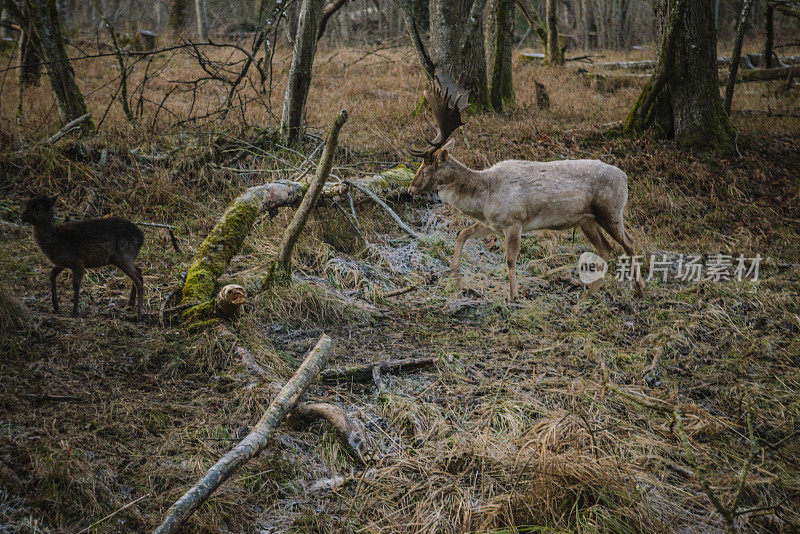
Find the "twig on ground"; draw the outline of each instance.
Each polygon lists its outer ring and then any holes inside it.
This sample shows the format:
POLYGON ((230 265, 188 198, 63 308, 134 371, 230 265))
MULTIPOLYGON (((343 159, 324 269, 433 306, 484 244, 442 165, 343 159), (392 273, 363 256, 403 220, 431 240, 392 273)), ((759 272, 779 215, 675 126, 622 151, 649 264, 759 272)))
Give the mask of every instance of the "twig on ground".
POLYGON ((383 294, 383 298, 389 298, 399 296, 413 291, 419 288, 417 285, 411 285, 391 292, 384 295, 383 294))
POLYGON ((57 132, 48 138, 47 142, 52 144, 73 131, 79 128, 81 124, 92 117, 91 113, 87 113, 71 121, 64 126, 57 132))
POLYGON ((175 226, 160 223, 142 222, 137 221, 136 224, 140 226, 162 228, 167 229, 171 240, 172 245, 176 252, 180 252, 179 243, 175 234, 175 226))
MULTIPOLYGON (((735 493, 730 505, 726 507, 722 502, 705 475, 704 471, 695 456, 684 427, 682 409, 660 402, 654 402, 626 392, 609 382, 605 362, 601 360, 603 379, 603 388, 612 390, 629 400, 644 407, 656 410, 671 415, 675 429, 683 449, 685 459, 706 496, 725 522, 727 532, 731 534, 736 532, 735 517, 756 511, 756 508, 737 510, 746 484, 748 474, 753 461, 758 451, 758 447, 753 428, 751 409, 751 403, 748 395, 746 416, 750 445, 749 453, 740 473, 735 493)), ((775 509, 777 505, 766 508, 775 509)))
POLYGON ((149 496, 150 494, 148 493, 130 502, 99 520, 86 527, 78 532, 78 534, 83 534, 89 531, 101 523, 113 517, 119 513, 139 502, 149 496))

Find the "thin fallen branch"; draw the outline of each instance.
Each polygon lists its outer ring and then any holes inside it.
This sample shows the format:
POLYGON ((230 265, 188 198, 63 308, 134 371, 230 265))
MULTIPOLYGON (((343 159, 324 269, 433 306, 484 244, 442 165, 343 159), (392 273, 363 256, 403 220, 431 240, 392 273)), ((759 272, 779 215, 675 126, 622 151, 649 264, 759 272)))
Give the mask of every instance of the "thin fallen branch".
POLYGON ((267 283, 281 282, 291 281, 291 263, 294 247, 323 189, 331 170, 335 153, 338 143, 339 132, 347 120, 348 115, 346 110, 342 110, 334 121, 327 138, 322 156, 314 177, 309 186, 294 216, 285 231, 276 260, 272 265, 267 276, 267 283))
POLYGON ((63 137, 67 135, 73 131, 79 128, 81 124, 90 119, 91 119, 92 115, 91 113, 87 113, 71 121, 64 126, 57 132, 47 139, 48 143, 52 144, 56 142, 63 137))
POLYGON ((734 496, 729 506, 725 506, 708 480, 702 467, 695 456, 684 427, 683 420, 683 413, 681 409, 659 401, 655 402, 626 392, 609 381, 605 362, 601 361, 604 390, 608 389, 641 406, 668 414, 672 417, 675 429, 684 452, 684 457, 706 496, 725 522, 727 534, 733 534, 737 532, 735 521, 736 517, 753 512, 757 508, 743 509, 738 509, 739 504, 744 490, 751 465, 759 449, 757 441, 754 433, 749 395, 747 397, 747 407, 746 420, 750 445, 749 453, 741 470, 734 496))
POLYGON ((170 507, 163 522, 153 533, 158 534, 176 533, 192 513, 226 480, 240 467, 263 450, 267 445, 275 433, 277 428, 283 421, 331 358, 333 353, 333 341, 324 333, 314 348, 308 355, 289 382, 285 385, 250 433, 237 445, 217 462, 198 482, 170 507))
POLYGON ((363 364, 345 368, 333 369, 328 369, 322 372, 320 376, 321 381, 326 382, 338 382, 343 381, 364 382, 373 380, 373 369, 378 368, 381 374, 405 372, 410 372, 428 366, 434 365, 438 359, 435 357, 426 357, 422 358, 409 358, 398 360, 391 360, 367 364, 363 364))
POLYGON ((408 286, 391 292, 384 295, 383 294, 383 298, 389 298, 399 296, 413 291, 419 288, 417 287, 419 286, 414 285, 408 286))
POLYGON ((160 223, 142 222, 136 222, 137 225, 147 227, 163 228, 168 230, 172 246, 176 252, 181 252, 178 241, 175 232, 175 226, 160 223))
POLYGON ((370 190, 357 182, 350 180, 344 180, 343 182, 348 185, 357 189, 366 195, 388 213, 398 225, 398 226, 415 239, 422 241, 422 237, 415 231, 403 222, 397 214, 382 200, 374 193, 370 190))
POLYGON ((149 496, 150 494, 148 493, 126 504, 120 508, 88 526, 78 532, 78 534, 83 534, 89 531, 98 525, 110 519, 119 513, 139 502, 149 496))

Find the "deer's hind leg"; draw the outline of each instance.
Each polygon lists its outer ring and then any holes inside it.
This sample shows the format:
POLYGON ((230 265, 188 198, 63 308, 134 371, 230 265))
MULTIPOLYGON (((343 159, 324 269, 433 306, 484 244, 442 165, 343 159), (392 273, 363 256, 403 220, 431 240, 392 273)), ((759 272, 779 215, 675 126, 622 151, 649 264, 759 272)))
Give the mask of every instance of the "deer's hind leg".
MULTIPOLYGON (((603 229, 616 241, 622 246, 628 256, 632 257, 636 255, 632 242, 627 235, 624 226, 622 215, 615 220, 607 219, 601 219, 599 222, 603 229)), ((636 295, 640 298, 644 296, 644 291, 645 285, 638 267, 634 273, 635 281, 636 295)))
POLYGON ((515 224, 504 230, 505 240, 505 244, 506 260, 508 268, 510 289, 510 298, 511 302, 517 301, 518 293, 518 289, 516 275, 516 263, 520 248, 522 228, 520 224, 515 224))
POLYGON ((143 277, 139 268, 132 262, 118 263, 116 266, 122 270, 125 274, 131 278, 133 284, 131 290, 128 305, 130 308, 137 302, 137 320, 141 320, 143 305, 143 277))
MULTIPOLYGON (((581 226, 581 230, 594 247, 601 258, 607 262, 611 259, 611 255, 610 243, 603 235, 597 222, 591 221, 581 226)), ((583 298, 588 298, 596 293, 603 283, 603 279, 601 278, 590 283, 589 288, 586 294, 583 298)))
POLYGON ((80 290, 82 281, 85 271, 82 266, 75 266, 70 269, 72 270, 73 288, 74 295, 73 300, 73 311, 72 313, 74 317, 78 317, 79 306, 79 302, 80 290))

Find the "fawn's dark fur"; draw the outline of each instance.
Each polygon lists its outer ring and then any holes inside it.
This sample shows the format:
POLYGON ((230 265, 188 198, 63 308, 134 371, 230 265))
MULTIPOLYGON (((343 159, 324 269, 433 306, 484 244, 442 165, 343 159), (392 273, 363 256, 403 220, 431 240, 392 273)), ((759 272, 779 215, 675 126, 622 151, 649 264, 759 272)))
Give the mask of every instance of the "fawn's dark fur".
POLYGON ((86 268, 95 268, 110 265, 116 266, 133 280, 128 305, 132 307, 138 300, 137 319, 141 320, 143 301, 143 278, 141 272, 134 262, 144 241, 144 234, 133 222, 119 218, 107 218, 65 223, 57 226, 54 223, 54 209, 56 197, 49 198, 43 195, 34 195, 28 202, 22 216, 23 220, 33 225, 35 241, 47 258, 55 265, 50 274, 52 300, 54 312, 58 312, 59 308, 56 287, 56 277, 66 268, 72 269, 74 289, 73 315, 78 316, 80 285, 86 268))

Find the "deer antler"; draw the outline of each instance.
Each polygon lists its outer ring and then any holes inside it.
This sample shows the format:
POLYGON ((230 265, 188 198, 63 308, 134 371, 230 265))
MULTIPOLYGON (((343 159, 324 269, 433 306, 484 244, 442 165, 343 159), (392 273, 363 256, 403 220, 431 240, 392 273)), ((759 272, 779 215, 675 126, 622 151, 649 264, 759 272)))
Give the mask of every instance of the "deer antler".
POLYGON ((431 108, 438 125, 437 134, 433 140, 426 140, 429 146, 425 149, 410 149, 409 152, 414 156, 428 160, 432 158, 434 152, 443 146, 455 130, 465 124, 461 118, 461 114, 467 106, 468 100, 468 92, 459 86, 446 74, 439 72, 436 76, 436 85, 425 91, 425 97, 431 108))

